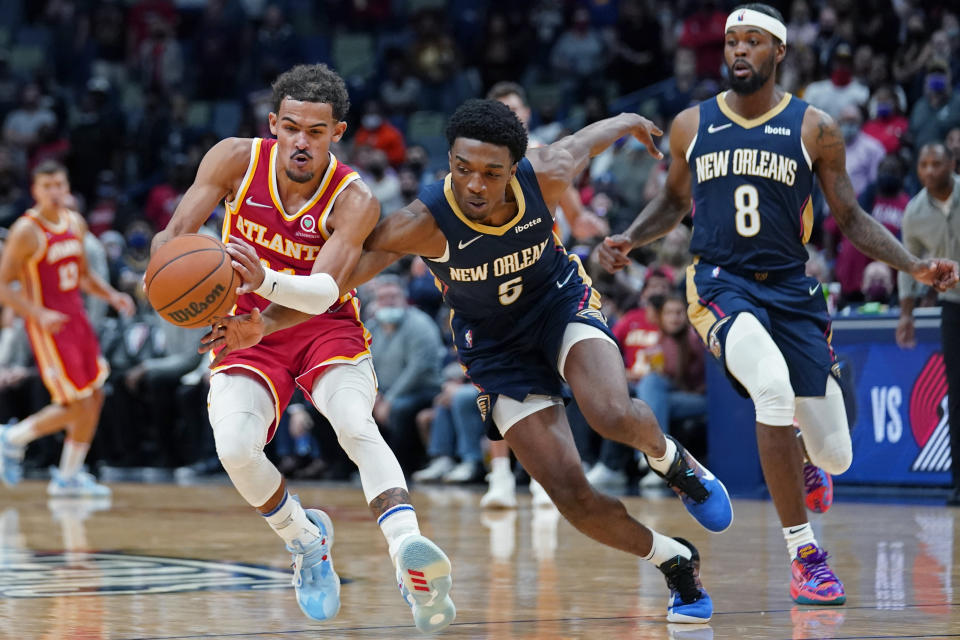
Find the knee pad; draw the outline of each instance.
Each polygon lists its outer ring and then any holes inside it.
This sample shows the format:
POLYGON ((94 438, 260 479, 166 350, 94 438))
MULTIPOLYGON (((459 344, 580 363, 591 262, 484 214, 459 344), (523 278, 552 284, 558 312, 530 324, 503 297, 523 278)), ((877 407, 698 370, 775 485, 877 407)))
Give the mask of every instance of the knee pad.
POLYGON ((852 463, 852 444, 847 423, 847 417, 842 390, 834 377, 829 377, 827 383, 826 392, 823 397, 802 397, 796 399, 796 412, 806 451, 811 463, 821 468, 832 475, 839 475, 846 471, 852 463))
POLYGON ((727 368, 748 392, 755 405, 757 422, 773 426, 792 426, 795 408, 795 398, 786 361, 773 339, 756 317, 748 313, 739 313, 727 333, 725 348, 727 368))
POLYGON ((246 376, 220 373, 211 377, 208 410, 218 456, 233 483, 242 496, 255 508, 265 504, 280 485, 281 477, 278 470, 266 457, 263 451, 269 427, 275 416, 272 397, 261 384, 246 376))

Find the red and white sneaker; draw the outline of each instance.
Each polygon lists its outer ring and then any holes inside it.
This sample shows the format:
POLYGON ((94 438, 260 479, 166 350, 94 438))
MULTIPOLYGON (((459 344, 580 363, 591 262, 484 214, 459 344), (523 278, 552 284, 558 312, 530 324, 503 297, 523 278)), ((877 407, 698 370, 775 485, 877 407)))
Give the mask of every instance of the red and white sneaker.
POLYGON ((438 546, 422 535, 414 535, 403 541, 397 552, 397 568, 398 586, 404 599, 411 607, 417 629, 425 633, 432 633, 443 629, 453 621, 456 615, 456 609, 449 595, 452 584, 450 561, 438 546))

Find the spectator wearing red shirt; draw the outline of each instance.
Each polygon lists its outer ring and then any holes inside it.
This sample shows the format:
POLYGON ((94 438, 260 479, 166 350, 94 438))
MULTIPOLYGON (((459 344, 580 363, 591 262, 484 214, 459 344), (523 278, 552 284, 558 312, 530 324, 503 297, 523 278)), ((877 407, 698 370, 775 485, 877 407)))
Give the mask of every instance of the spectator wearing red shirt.
POLYGON ((887 85, 876 90, 870 104, 870 119, 863 125, 862 132, 881 142, 887 154, 894 153, 900 149, 903 135, 907 132, 909 125, 908 119, 901 113, 896 95, 887 85))
POLYGON ((700 8, 684 20, 682 24, 682 31, 677 43, 679 47, 693 49, 696 55, 696 67, 698 77, 720 77, 725 39, 725 29, 727 14, 719 8, 717 0, 705 0, 700 8))
POLYGON ((371 100, 366 104, 359 129, 355 135, 354 146, 365 146, 382 150, 386 154, 388 162, 392 167, 397 168, 405 161, 406 149, 402 133, 383 117, 379 103, 371 100))

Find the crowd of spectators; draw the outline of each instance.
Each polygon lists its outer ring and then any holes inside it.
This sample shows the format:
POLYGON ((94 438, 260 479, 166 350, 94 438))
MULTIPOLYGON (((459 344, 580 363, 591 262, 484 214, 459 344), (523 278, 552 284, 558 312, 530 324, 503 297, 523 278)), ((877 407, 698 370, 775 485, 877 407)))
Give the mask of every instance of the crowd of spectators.
MULTIPOLYGON (((567 133, 620 110, 640 111, 666 130, 677 112, 724 89, 724 18, 735 3, 716 0, 536 0, 529 2, 412 0, 206 0, 25 0, 0 3, 0 230, 29 207, 29 169, 48 158, 67 164, 77 207, 90 225, 89 251, 111 283, 137 297, 139 312, 131 319, 110 316, 92 300, 90 310, 112 369, 101 427, 90 460, 111 467, 180 467, 184 477, 217 469, 205 413, 206 368, 194 349, 200 334, 162 323, 138 291, 152 235, 166 225, 205 151, 223 136, 266 136, 271 82, 278 73, 299 62, 328 62, 347 80, 353 105, 347 135, 334 151, 359 170, 388 213, 416 197, 421 186, 446 172, 445 119, 459 103, 507 80, 525 88, 525 121, 536 144, 549 144, 567 133)), ((773 0, 788 20, 789 44, 778 82, 836 118, 845 136, 849 172, 863 208, 897 235, 907 202, 920 188, 915 167, 920 146, 939 141, 960 154, 960 14, 952 2, 933 0, 773 0)), ((606 229, 621 230, 662 186, 670 159, 653 160, 637 142, 627 138, 596 157, 574 186, 572 205, 595 222, 577 225, 559 213, 568 250, 580 256, 604 297, 604 311, 620 339, 631 384, 670 422, 702 415, 704 406, 689 396, 703 393, 702 352, 674 311, 688 260, 689 220, 656 245, 636 251, 633 266, 615 277, 599 272, 589 256, 606 229)), ((376 417, 409 474, 435 462, 426 479, 459 482, 482 478, 483 431, 465 416, 472 389, 453 362, 443 304, 421 259, 404 259, 390 274, 361 290, 380 382, 376 417)), ((844 240, 819 194, 815 194, 815 227, 808 269, 825 283, 835 311, 867 303, 896 304, 896 278, 844 240)), ((285 416, 272 452, 286 473, 308 477, 347 477, 351 468, 313 408, 301 399, 285 416)), ((0 420, 27 414, 46 402, 20 324, 7 310, 0 317, 0 420)), ((574 406, 570 412, 585 460, 614 473, 635 470, 630 453, 588 438, 574 406)), ((56 442, 32 445, 27 462, 39 468, 55 457, 56 442)), ((215 211, 207 226, 215 234, 223 211, 215 211)))

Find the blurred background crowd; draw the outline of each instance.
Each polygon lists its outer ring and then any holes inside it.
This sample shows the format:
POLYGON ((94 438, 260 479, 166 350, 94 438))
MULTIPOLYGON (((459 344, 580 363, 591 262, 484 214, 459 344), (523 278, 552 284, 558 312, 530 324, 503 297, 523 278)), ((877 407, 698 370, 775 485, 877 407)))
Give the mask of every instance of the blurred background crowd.
MULTIPOLYGON (((139 301, 135 317, 119 319, 92 299, 88 308, 112 370, 102 422, 89 459, 110 479, 133 469, 186 478, 219 470, 205 412, 206 364, 195 351, 202 330, 179 330, 154 315, 138 287, 153 234, 166 225, 206 150, 224 136, 266 136, 272 79, 298 62, 327 62, 346 79, 352 103, 347 134, 334 153, 359 170, 388 213, 416 197, 420 187, 446 173, 445 119, 463 99, 491 95, 508 102, 527 122, 533 143, 545 145, 591 122, 622 111, 639 111, 667 130, 677 112, 724 89, 724 23, 733 2, 714 0, 325 0, 11 0, 0 4, 0 235, 30 205, 29 170, 44 159, 58 159, 69 167, 76 208, 89 222, 88 253, 95 268, 139 301)), ((908 199, 918 192, 917 151, 926 143, 941 142, 960 155, 960 11, 947 0, 771 0, 788 20, 789 45, 779 84, 838 119, 847 144, 847 167, 863 208, 897 234, 908 199)), ((600 272, 589 256, 606 232, 622 230, 663 184, 670 157, 657 162, 634 140, 621 140, 593 160, 576 185, 576 194, 558 215, 568 250, 579 254, 605 299, 604 310, 621 344, 628 379, 674 434, 703 456, 704 350, 686 322, 681 275, 688 262, 689 219, 660 242, 636 252, 633 266, 615 277, 600 272)), ((409 258, 361 291, 381 387, 375 417, 414 480, 460 483, 482 480, 485 441, 474 403, 476 393, 454 361, 442 301, 422 260, 409 258)), ((816 223, 807 271, 822 280, 832 311, 873 310, 897 304, 896 277, 843 240, 821 197, 815 197, 816 223)), ((312 478, 347 478, 353 469, 320 416, 302 398, 288 411, 270 452, 288 475, 312 478)), ((0 421, 26 415, 47 403, 21 324, 7 309, 0 316, 0 421)), ((593 482, 618 484, 641 475, 629 450, 593 439, 573 405, 568 410, 593 482)), ((27 466, 38 470, 53 462, 60 445, 50 437, 30 445, 27 466)), ((223 211, 215 211, 207 226, 216 234, 223 211)))

